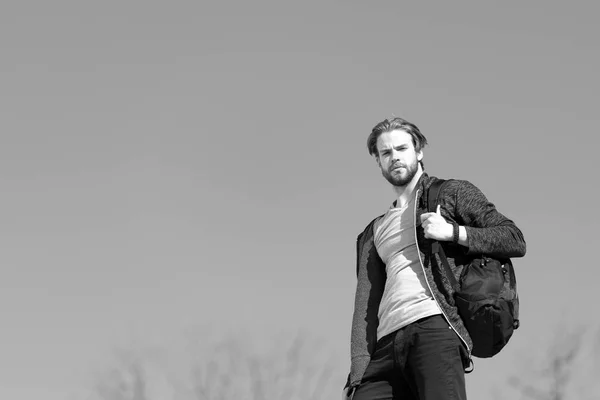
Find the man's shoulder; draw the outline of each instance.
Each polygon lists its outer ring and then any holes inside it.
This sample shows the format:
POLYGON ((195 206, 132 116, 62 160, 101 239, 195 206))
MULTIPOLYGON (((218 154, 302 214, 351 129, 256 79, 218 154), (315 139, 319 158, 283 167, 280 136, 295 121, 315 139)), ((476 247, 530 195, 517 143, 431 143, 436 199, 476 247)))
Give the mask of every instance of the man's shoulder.
MULTIPOLYGON (((469 180, 464 179, 431 177, 426 184, 425 190, 428 192, 434 182, 443 179, 443 185, 440 187, 438 195, 438 201, 442 206, 449 210, 455 210, 460 203, 464 206, 488 200, 478 187, 469 180), (477 202, 473 201, 477 198, 477 202)), ((429 198, 427 193, 426 199, 429 198)))
POLYGON ((441 178, 433 176, 429 178, 427 185, 426 185, 428 189, 435 181, 443 180, 444 181, 441 194, 445 195, 458 193, 456 192, 460 191, 464 191, 468 192, 474 190, 480 190, 470 181, 465 179, 451 178, 441 178))
POLYGON ((357 240, 359 240, 366 235, 371 234, 372 236, 373 229, 377 221, 381 219, 385 214, 381 214, 370 221, 360 234, 358 235, 357 240))
POLYGON ((462 197, 467 197, 467 198, 471 195, 477 194, 481 194, 481 190, 473 183, 469 180, 463 179, 449 179, 447 183, 448 192, 459 195, 458 194, 462 197))

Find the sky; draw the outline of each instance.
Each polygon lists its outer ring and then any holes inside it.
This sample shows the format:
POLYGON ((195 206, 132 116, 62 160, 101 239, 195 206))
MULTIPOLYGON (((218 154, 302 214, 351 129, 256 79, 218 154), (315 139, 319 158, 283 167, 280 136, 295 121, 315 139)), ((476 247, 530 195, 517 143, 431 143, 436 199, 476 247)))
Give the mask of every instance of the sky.
POLYGON ((317 338, 337 357, 332 379, 342 388, 349 369, 350 330, 355 284, 355 239, 369 221, 387 209, 395 196, 366 149, 366 139, 375 123, 395 115, 415 123, 430 141, 424 152, 425 171, 432 176, 470 180, 525 233, 527 257, 514 261, 519 286, 522 325, 505 350, 491 360, 476 360, 476 370, 466 378, 470 398, 488 398, 491 393, 504 393, 510 375, 534 376, 555 336, 565 328, 600 333, 595 309, 598 272, 594 254, 599 219, 594 200, 598 198, 596 129, 600 122, 600 67, 598 7, 590 2, 360 2, 243 2, 131 1, 77 2, 3 2, 0 23, 2 128, 0 132, 0 316, 0 399, 81 399, 114 347, 143 343, 167 344, 179 337, 208 329, 220 335, 244 335, 265 339, 300 331, 317 338))

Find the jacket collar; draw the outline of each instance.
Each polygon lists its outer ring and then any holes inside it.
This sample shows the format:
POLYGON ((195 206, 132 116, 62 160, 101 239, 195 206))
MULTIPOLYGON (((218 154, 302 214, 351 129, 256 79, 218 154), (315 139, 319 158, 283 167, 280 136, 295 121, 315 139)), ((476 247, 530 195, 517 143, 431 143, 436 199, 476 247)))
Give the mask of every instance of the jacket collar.
POLYGON ((422 194, 427 191, 431 183, 429 175, 425 172, 423 172, 420 177, 415 187, 422 194))

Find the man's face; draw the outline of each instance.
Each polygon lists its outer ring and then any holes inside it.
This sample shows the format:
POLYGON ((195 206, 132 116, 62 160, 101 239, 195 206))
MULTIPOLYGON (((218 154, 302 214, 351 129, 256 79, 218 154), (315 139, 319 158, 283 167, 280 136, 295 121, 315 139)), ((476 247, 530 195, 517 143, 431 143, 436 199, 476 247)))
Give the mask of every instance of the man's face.
POLYGON ((423 157, 422 151, 416 152, 411 135, 402 130, 395 130, 379 135, 377 142, 377 147, 378 153, 377 162, 381 170, 384 177, 394 186, 405 186, 411 182, 418 170, 419 162, 423 157))

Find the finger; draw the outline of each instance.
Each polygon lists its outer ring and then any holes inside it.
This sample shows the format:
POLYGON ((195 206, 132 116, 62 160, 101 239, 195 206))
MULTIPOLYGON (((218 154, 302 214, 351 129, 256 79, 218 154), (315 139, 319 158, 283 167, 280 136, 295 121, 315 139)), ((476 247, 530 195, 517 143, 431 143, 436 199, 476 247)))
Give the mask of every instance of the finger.
POLYGON ((420 220, 421 218, 421 223, 425 222, 425 221, 433 215, 435 214, 433 213, 423 213, 422 215, 421 213, 420 220))
POLYGON ((440 204, 439 206, 439 204, 437 205, 436 214, 437 214, 441 216, 440 204))

